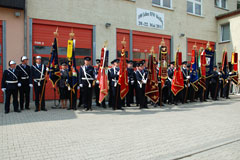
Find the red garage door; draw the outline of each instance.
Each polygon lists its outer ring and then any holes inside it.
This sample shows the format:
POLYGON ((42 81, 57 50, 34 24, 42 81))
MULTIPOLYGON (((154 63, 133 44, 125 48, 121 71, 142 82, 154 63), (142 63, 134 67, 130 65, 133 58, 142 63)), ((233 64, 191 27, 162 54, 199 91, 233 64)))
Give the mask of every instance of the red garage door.
MULTIPOLYGON (((3 53, 2 38, 3 37, 2 34, 3 36, 2 31, 2 22, 0 19, 0 85, 1 87, 1 83, 3 71, 3 64, 2 66, 3 62, 3 53)), ((1 89, 0 91, 0 103, 3 103, 4 95, 1 89)))
MULTIPOLYGON (((58 42, 59 62, 67 61, 66 57, 67 51, 67 42, 69 38, 69 34, 72 30, 75 34, 76 44, 76 52, 75 50, 77 67, 78 69, 81 67, 79 66, 83 64, 83 57, 88 56, 92 57, 92 26, 73 23, 69 23, 56 21, 43 20, 35 19, 33 21, 33 36, 32 40, 33 50, 33 63, 36 56, 39 55, 43 57, 43 62, 44 64, 48 64, 48 60, 50 55, 51 50, 51 46, 54 38, 53 33, 56 29, 58 27, 59 36, 58 38, 58 42)), ((48 82, 46 86, 46 99, 49 100, 54 99, 54 93, 52 85, 50 81, 48 79, 48 82)))
MULTIPOLYGON (((206 48, 208 41, 195 39, 188 38, 187 41, 187 47, 188 45, 187 54, 187 60, 189 64, 191 62, 192 50, 194 45, 196 44, 197 48, 198 51, 201 47, 206 48)), ((210 46, 212 50, 215 50, 215 42, 209 42, 210 44, 210 46)))
POLYGON ((120 58, 121 56, 122 45, 121 43, 124 37, 125 37, 126 45, 125 51, 126 55, 126 58, 129 59, 130 57, 129 53, 130 43, 130 36, 129 32, 130 34, 129 30, 119 29, 117 29, 117 56, 115 57, 120 58))
POLYGON ((168 50, 169 56, 169 61, 170 59, 171 48, 170 46, 171 40, 171 36, 158 34, 142 32, 137 31, 133 31, 133 59, 134 61, 147 60, 148 58, 148 54, 149 54, 152 47, 153 45, 154 47, 154 49, 157 56, 158 57, 159 50, 159 46, 161 43, 163 37, 168 50))

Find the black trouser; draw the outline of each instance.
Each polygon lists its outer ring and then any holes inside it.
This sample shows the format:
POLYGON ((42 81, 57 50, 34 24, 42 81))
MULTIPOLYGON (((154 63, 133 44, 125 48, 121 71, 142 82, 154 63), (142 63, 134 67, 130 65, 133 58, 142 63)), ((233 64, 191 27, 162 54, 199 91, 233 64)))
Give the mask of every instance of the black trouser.
POLYGON ((10 99, 12 94, 13 96, 13 101, 14 111, 18 111, 18 89, 7 89, 5 92, 5 97, 6 95, 5 102, 5 112, 9 112, 10 110, 10 99))
POLYGON ((229 91, 230 85, 230 81, 227 83, 226 83, 223 89, 223 92, 224 98, 229 98, 229 91))
POLYGON ((136 105, 139 105, 140 103, 140 101, 138 89, 137 85, 134 86, 134 87, 136 98, 136 105))
POLYGON ((115 88, 114 86, 111 87, 112 91, 112 99, 113 99, 111 103, 112 105, 112 109, 121 109, 121 104, 122 102, 120 96, 120 87, 118 84, 115 88))
POLYGON ((140 86, 138 86, 137 91, 139 94, 139 98, 140 108, 147 108, 147 97, 145 95, 145 84, 142 84, 142 85, 141 89, 140 86))
POLYGON ((92 87, 90 87, 87 85, 88 86, 84 85, 83 86, 81 89, 83 90, 83 100, 84 108, 88 109, 92 109, 92 87))
POLYGON ((126 96, 126 102, 127 106, 130 106, 131 103, 133 103, 134 93, 134 85, 129 84, 129 90, 126 96))
POLYGON ((70 104, 69 109, 76 109, 77 97, 77 88, 76 86, 73 93, 73 91, 69 91, 69 98, 70 104))
POLYGON ((213 100, 217 99, 217 94, 218 96, 217 92, 218 94, 218 86, 217 85, 219 84, 215 83, 211 83, 211 88, 210 86, 211 92, 211 96, 213 100))
POLYGON ((20 106, 21 110, 24 109, 24 101, 25 103, 25 109, 28 109, 29 107, 30 92, 30 87, 28 86, 24 86, 26 85, 22 86, 19 88, 20 96, 20 106))
POLYGON ((96 105, 99 106, 100 106, 99 100, 99 96, 100 92, 99 84, 95 83, 95 87, 94 87, 96 99, 96 105))
POLYGON ((205 99, 209 99, 209 94, 211 89, 210 88, 210 79, 208 78, 206 78, 206 85, 205 96, 204 94, 205 98, 205 99))
POLYGON ((112 86, 109 86, 109 92, 108 90, 109 94, 108 101, 108 106, 111 107, 112 105, 112 98, 113 100, 112 93, 112 86))
POLYGON ((44 82, 43 80, 40 82, 40 86, 38 86, 38 83, 34 82, 34 86, 35 98, 35 105, 37 111, 39 109, 40 101, 41 99, 41 110, 44 110, 45 108, 45 88, 43 91, 43 86, 44 82), (42 99, 41 97, 42 95, 42 99))

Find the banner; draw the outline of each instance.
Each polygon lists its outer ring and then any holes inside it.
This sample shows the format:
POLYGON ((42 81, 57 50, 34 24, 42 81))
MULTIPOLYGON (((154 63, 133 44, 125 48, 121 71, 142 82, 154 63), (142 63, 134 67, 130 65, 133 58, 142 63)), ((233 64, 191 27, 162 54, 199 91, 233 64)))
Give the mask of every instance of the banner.
POLYGON ((176 69, 175 67, 172 83, 171 90, 175 96, 182 90, 184 89, 184 81, 183 74, 181 69, 182 61, 182 54, 181 52, 177 52, 176 57, 175 63, 176 65, 176 69))
POLYGON ((207 49, 205 49, 206 64, 206 78, 210 78, 213 74, 214 59, 215 53, 215 52, 211 50, 211 48, 207 49))
POLYGON ((233 51, 231 59, 231 63, 233 66, 233 68, 230 75, 231 80, 237 85, 239 85, 238 78, 238 53, 234 53, 233 51))
POLYGON ((165 46, 160 46, 159 49, 159 75, 158 75, 161 79, 161 87, 163 88, 164 85, 166 80, 168 77, 167 68, 168 70, 168 58, 167 47, 165 46))
POLYGON ((73 40, 68 40, 67 56, 68 58, 68 74, 67 85, 69 90, 72 90, 73 93, 75 93, 75 87, 77 86, 78 82, 78 76, 76 67, 75 56, 75 39, 71 39, 73 40))
POLYGON ((155 59, 154 59, 152 54, 151 53, 148 57, 148 72, 147 83, 145 89, 145 96, 147 96, 153 103, 157 103, 159 98, 159 92, 158 83, 156 67, 157 67, 155 59))
POLYGON ((205 50, 201 50, 200 48, 200 50, 199 54, 200 52, 199 58, 200 62, 199 60, 199 71, 200 69, 199 76, 199 80, 198 84, 205 90, 206 90, 206 54, 205 50))
POLYGON ((198 72, 197 57, 197 52, 194 48, 192 51, 191 65, 190 70, 190 83, 193 87, 195 91, 198 91, 198 86, 197 86, 199 78, 198 76, 198 72))
POLYGON ((123 46, 121 54, 120 65, 119 78, 118 83, 120 86, 120 95, 121 99, 125 99, 124 98, 127 94, 129 90, 128 81, 128 76, 127 67, 126 58, 124 46, 123 46))
POLYGON ((101 103, 105 98, 108 94, 108 79, 107 75, 108 71, 108 62, 109 52, 106 48, 102 48, 101 53, 100 69, 98 73, 98 78, 100 91, 99 98, 99 103, 101 103))
POLYGON ((49 65, 49 80, 52 82, 53 88, 56 84, 61 78, 59 66, 58 57, 58 53, 57 38, 54 38, 54 41, 52 47, 50 60, 49 65))

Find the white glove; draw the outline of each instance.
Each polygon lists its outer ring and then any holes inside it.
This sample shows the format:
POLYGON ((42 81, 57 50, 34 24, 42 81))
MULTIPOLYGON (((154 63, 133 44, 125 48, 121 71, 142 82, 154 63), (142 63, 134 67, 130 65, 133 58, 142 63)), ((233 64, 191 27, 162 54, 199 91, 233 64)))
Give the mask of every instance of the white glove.
POLYGON ((6 90, 6 88, 2 88, 2 91, 5 92, 6 90))
POLYGON ((83 84, 79 84, 80 87, 83 87, 83 84))
POLYGON ((190 79, 190 76, 187 76, 187 79, 190 79))
POLYGON ((19 86, 17 87, 21 87, 21 83, 16 84, 19 86))
POLYGON ((218 75, 222 75, 219 71, 218 74, 218 75))
POLYGON ((80 86, 78 86, 77 89, 78 91, 80 88, 80 86))
POLYGON ((134 81, 131 81, 131 84, 134 84, 134 81))
POLYGON ((228 73, 231 75, 232 73, 233 72, 228 73))
POLYGON ((96 83, 99 84, 99 82, 100 81, 96 80, 96 83))
POLYGON ((48 66, 46 69, 47 73, 49 70, 48 66))
POLYGON ((121 72, 117 72, 117 75, 121 74, 119 73, 121 72))
POLYGON ((29 84, 29 88, 30 86, 32 89, 33 85, 34 84, 29 84))
POLYGON ((147 82, 147 80, 142 80, 143 84, 146 84, 147 82))

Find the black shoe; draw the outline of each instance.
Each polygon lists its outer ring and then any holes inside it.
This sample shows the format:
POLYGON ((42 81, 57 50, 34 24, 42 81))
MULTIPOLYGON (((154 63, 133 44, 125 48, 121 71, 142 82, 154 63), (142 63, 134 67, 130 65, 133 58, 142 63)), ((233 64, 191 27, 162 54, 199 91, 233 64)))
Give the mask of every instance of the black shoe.
POLYGON ((19 110, 15 110, 17 111, 13 111, 19 113, 22 111, 19 110))
POLYGON ((129 104, 127 104, 127 107, 131 107, 131 105, 129 104))
POLYGON ((40 109, 43 111, 47 111, 47 109, 40 109))
POLYGON ((38 112, 40 110, 36 109, 35 112, 38 112))
POLYGON ((85 111, 88 111, 90 109, 86 108, 85 107, 85 111))
POLYGON ((8 114, 9 112, 10 111, 5 111, 5 114, 8 114))
POLYGON ((77 110, 77 108, 73 108, 73 110, 77 110))
POLYGON ((67 110, 71 110, 71 108, 67 108, 67 110))
POLYGON ((24 110, 24 108, 20 108, 20 110, 24 110))
POLYGON ((30 110, 30 108, 29 107, 25 107, 26 110, 30 110))

